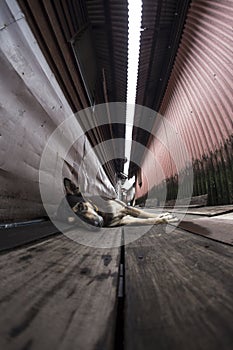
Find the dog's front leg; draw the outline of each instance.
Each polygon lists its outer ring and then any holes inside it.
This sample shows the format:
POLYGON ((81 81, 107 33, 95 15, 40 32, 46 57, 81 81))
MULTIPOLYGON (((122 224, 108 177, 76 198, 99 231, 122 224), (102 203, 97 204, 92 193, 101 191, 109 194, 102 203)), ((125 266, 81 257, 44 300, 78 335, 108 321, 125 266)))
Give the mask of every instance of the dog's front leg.
POLYGON ((144 211, 140 209, 129 206, 128 205, 125 209, 126 214, 134 217, 145 218, 157 218, 160 216, 158 215, 153 213, 149 213, 144 211))
POLYGON ((153 218, 145 218, 133 217, 129 215, 128 215, 124 217, 120 220, 120 225, 156 225, 166 223, 174 223, 178 221, 178 219, 171 214, 166 214, 153 218))

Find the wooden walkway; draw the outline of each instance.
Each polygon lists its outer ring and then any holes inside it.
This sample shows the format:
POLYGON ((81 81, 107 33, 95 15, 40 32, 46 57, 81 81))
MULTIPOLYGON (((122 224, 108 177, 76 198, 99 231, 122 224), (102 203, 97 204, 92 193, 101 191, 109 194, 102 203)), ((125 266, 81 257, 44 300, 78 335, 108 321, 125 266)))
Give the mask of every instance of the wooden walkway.
MULTIPOLYGON (((0 254, 0 349, 8 350, 58 350, 116 350, 120 349, 133 350, 161 349, 198 350, 232 349, 233 339, 233 248, 178 229, 171 233, 165 233, 161 226, 153 228, 140 239, 123 247, 104 249, 82 246, 61 235, 54 236, 41 242, 32 244, 0 254), (119 278, 124 281, 124 289, 119 291, 119 278)), ((121 239, 118 229, 111 238, 117 240, 121 239)))
POLYGON ((114 344, 116 312, 119 259, 119 249, 96 249, 79 245, 61 234, 48 240, 0 255, 0 278, 1 282, 0 305, 0 349, 4 350, 11 349, 39 349, 43 350, 70 349, 112 349, 114 344))
POLYGON ((182 349, 197 350, 232 349, 233 339, 233 248, 180 230, 175 231, 169 234, 162 234, 155 226, 147 235, 126 247, 125 257, 126 265, 125 335, 125 348, 132 350, 151 349, 178 350, 182 349))

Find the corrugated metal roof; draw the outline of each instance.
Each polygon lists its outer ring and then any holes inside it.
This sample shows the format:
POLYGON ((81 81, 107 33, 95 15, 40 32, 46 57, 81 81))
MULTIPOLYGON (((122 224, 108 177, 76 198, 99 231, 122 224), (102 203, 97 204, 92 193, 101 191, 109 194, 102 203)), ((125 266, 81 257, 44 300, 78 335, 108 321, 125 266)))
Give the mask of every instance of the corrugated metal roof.
POLYGON ((140 50, 139 70, 138 74, 137 91, 136 103, 153 109, 157 112, 171 71, 183 28, 190 0, 155 0, 143 0, 142 19, 142 28, 140 50))
MULTIPOLYGON (((104 69, 106 79, 107 101, 104 102, 126 102, 127 84, 127 69, 128 37, 128 12, 127 1, 123 0, 112 0, 108 1, 98 0, 87 0, 86 2, 90 21, 92 26, 97 55, 97 61, 99 66, 104 69)), ((120 118, 121 124, 115 125, 112 127, 113 137, 121 138, 125 138, 125 131, 126 111, 120 118)), ((121 147, 122 160, 119 159, 115 161, 116 166, 122 173, 123 169, 125 148, 122 142, 121 147)))
POLYGON ((107 85, 109 102, 113 102, 126 101, 127 77, 127 63, 128 41, 128 16, 127 1, 123 0, 116 1, 112 0, 108 1, 98 0, 87 0, 86 2, 90 21, 92 26, 96 45, 98 62, 101 67, 104 67, 106 75, 108 81, 107 85))
MULTIPOLYGON (((128 19, 127 0, 118 1, 82 0, 78 1, 74 0, 57 0, 59 1, 47 0, 38 1, 32 0, 19 0, 20 5, 48 62, 58 81, 71 107, 74 112, 81 110, 89 106, 89 100, 82 77, 78 68, 72 48, 71 41, 78 34, 87 28, 91 28, 95 53, 93 59, 93 64, 97 64, 97 76, 95 92, 95 104, 110 102, 126 101, 127 81, 127 43, 128 19)), ((113 137, 124 137, 125 133, 125 123, 126 115, 122 115, 122 125, 113 127, 106 125, 105 130, 101 129, 90 132, 88 135, 93 145, 106 140, 105 135, 113 137)), ((115 172, 119 172, 123 170, 123 162, 115 161, 106 167, 111 178, 113 178, 115 172)), ((89 122, 90 127, 95 128, 93 117, 89 122)), ((123 143, 121 153, 124 159, 124 146, 123 143)))
MULTIPOLYGON (((173 65, 184 24, 190 0, 144 0, 142 11, 142 26, 138 77, 136 103, 150 108, 156 111, 158 111, 173 65)), ((133 128, 133 140, 143 144, 148 143, 148 135, 143 132, 143 124, 151 122, 142 118, 140 122, 142 126, 142 131, 135 127, 133 128)), ((130 176, 138 169, 132 163, 129 170, 130 176)), ((132 148, 132 153, 138 153, 136 142, 132 148)))

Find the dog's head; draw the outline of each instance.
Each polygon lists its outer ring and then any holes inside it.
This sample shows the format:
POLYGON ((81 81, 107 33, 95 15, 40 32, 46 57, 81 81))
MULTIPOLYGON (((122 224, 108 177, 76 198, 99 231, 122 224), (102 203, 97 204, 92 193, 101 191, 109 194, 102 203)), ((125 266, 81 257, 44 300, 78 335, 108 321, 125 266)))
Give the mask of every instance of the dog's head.
POLYGON ((64 178, 64 185, 66 193, 66 195, 72 195, 81 196, 81 193, 78 186, 75 185, 70 179, 66 178, 64 178))
POLYGON ((78 215, 82 220, 91 225, 98 227, 102 227, 103 225, 103 220, 102 216, 98 215, 98 210, 95 205, 94 205, 89 201, 80 201, 72 208, 76 215, 78 215))
POLYGON ((66 189, 67 200, 72 209, 77 216, 83 221, 91 225, 98 227, 102 227, 103 225, 103 218, 98 213, 98 208, 89 200, 84 199, 78 187, 70 180, 66 178, 64 180, 65 191, 66 189))

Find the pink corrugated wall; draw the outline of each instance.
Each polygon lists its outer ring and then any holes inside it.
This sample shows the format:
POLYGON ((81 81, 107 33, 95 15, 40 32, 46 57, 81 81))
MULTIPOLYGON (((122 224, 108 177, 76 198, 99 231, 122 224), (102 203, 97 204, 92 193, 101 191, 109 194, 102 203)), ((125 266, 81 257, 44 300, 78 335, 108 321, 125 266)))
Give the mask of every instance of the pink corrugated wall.
MULTIPOLYGON (((184 141, 193 161, 194 175, 194 194, 197 195, 205 192, 209 193, 210 203, 215 204, 233 202, 232 159, 233 111, 232 113, 233 99, 232 90, 233 84, 232 80, 233 76, 233 1, 221 0, 194 0, 191 4, 188 14, 182 38, 173 69, 161 107, 159 112, 173 124, 184 141)), ((173 178, 176 170, 169 162, 169 155, 160 149, 155 139, 149 149, 155 154, 155 158, 161 162, 165 178, 173 178)), ((149 182, 156 186, 161 183, 161 178, 155 176, 155 172, 148 163, 148 157, 145 157, 142 169, 146 177, 154 180, 149 182)), ((141 197, 147 192, 146 182, 141 188, 137 187, 137 196, 141 197)), ((179 146, 176 151, 179 152, 179 146)))

